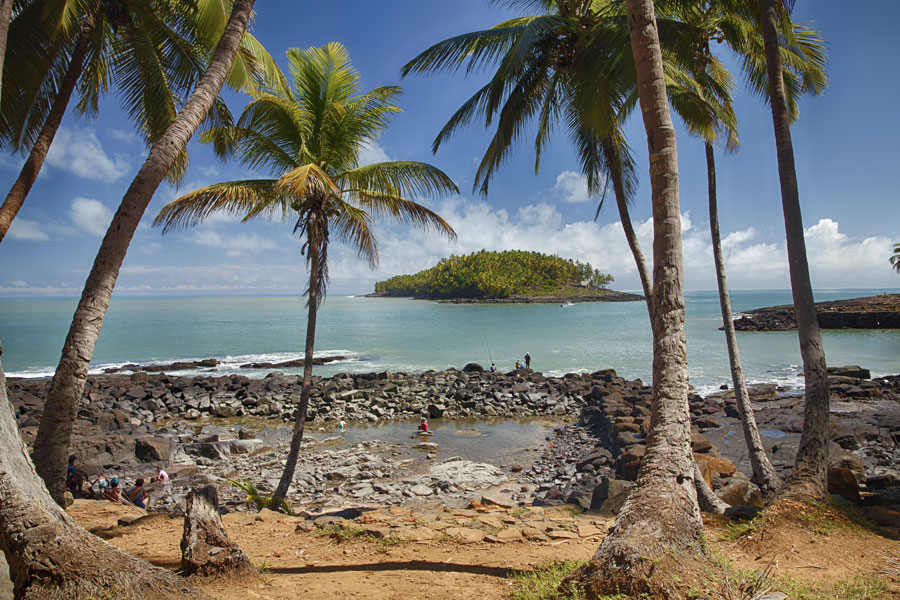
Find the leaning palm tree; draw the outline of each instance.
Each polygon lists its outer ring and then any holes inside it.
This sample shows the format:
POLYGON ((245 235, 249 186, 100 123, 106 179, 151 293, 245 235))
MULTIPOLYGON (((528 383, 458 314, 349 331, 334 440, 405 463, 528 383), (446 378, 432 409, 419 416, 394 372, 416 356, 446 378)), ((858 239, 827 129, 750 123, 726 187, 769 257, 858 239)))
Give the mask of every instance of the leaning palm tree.
POLYGON ((274 85, 264 92, 253 94, 253 99, 244 110, 236 126, 214 128, 204 134, 203 141, 210 143, 221 158, 233 156, 251 168, 266 168, 275 178, 226 182, 204 187, 181 197, 165 206, 153 222, 163 226, 163 232, 198 224, 214 212, 224 212, 242 216, 245 221, 258 217, 278 217, 294 223, 294 233, 299 233, 310 276, 306 290, 308 313, 302 388, 288 458, 274 497, 285 498, 291 485, 302 440, 310 395, 317 313, 325 294, 328 277, 328 248, 332 233, 356 250, 373 268, 378 260, 377 242, 372 228, 374 216, 385 217, 433 229, 451 239, 456 237, 451 227, 437 214, 406 197, 459 192, 449 177, 431 164, 409 161, 394 161, 359 165, 360 151, 387 127, 392 114, 401 111, 394 103, 401 90, 397 87, 380 87, 361 94, 359 74, 352 67, 346 49, 337 42, 320 48, 290 49, 287 54, 294 86, 274 85))
POLYGON ((893 254, 890 258, 890 262, 894 270, 900 273, 900 243, 894 245, 893 254))
MULTIPOLYGON (((49 2, 20 2, 9 28, 10 57, 2 74, 9 91, 0 101, 0 142, 10 148, 28 153, 25 162, 0 207, 0 239, 1 243, 37 178, 73 96, 78 92, 77 114, 97 115, 100 97, 110 89, 117 91, 122 105, 149 147, 157 141, 177 114, 179 107, 201 74, 230 14, 231 0, 164 0, 151 3, 142 0, 56 0, 49 2)), ((251 89, 261 72, 270 72, 274 63, 263 47, 249 34, 243 40, 227 83, 237 89, 251 89)), ((185 173, 187 154, 182 152, 169 175, 176 182, 185 173)), ((217 122, 230 119, 223 101, 217 99, 210 121, 217 122)))
POLYGON ((50 384, 34 448, 33 458, 38 474, 43 478, 52 497, 59 503, 63 503, 66 458, 75 418, 83 392, 91 359, 120 269, 135 231, 155 191, 183 154, 188 142, 213 107, 230 71, 251 17, 254 0, 234 0, 230 15, 208 64, 187 101, 155 144, 127 190, 108 228, 86 281, 63 347, 59 363, 50 384))
POLYGON ((785 0, 786 7, 775 0, 762 0, 759 15, 765 49, 769 103, 772 112, 787 245, 789 269, 805 382, 804 425, 793 471, 781 491, 782 496, 821 499, 827 497, 829 392, 825 354, 817 317, 808 264, 790 129, 791 114, 786 91, 780 39, 786 34, 787 11, 794 2, 785 0))

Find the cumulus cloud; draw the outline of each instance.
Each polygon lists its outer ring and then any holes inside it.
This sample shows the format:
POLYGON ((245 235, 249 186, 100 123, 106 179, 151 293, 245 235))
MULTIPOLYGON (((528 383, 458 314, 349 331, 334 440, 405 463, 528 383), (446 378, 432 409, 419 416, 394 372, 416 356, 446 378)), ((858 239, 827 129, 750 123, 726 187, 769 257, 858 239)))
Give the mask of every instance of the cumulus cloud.
MULTIPOLYGON (((620 222, 602 224, 591 221, 563 222, 562 215, 553 207, 543 204, 522 207, 514 216, 481 202, 452 198, 435 208, 459 233, 458 243, 452 245, 432 232, 393 227, 381 228, 379 239, 381 263, 377 271, 372 272, 347 249, 331 250, 332 289, 359 291, 372 288, 375 281, 400 273, 411 273, 432 266, 441 258, 453 254, 464 254, 484 248, 492 250, 524 249, 538 251, 589 262, 599 270, 615 275, 617 289, 640 289, 637 271, 620 222)), ((812 281, 816 287, 891 287, 897 284, 887 259, 892 244, 884 237, 853 238, 839 231, 838 223, 827 218, 806 229, 812 281)), ((735 289, 786 288, 790 286, 785 243, 779 232, 773 232, 767 240, 753 227, 724 234, 723 249, 730 286, 735 289)), ((688 289, 715 289, 715 275, 708 226, 695 224, 688 212, 682 218, 685 284, 688 289)), ((652 268, 652 219, 633 223, 645 256, 652 268)))
POLYGON ((108 207, 98 200, 88 198, 78 197, 73 200, 70 209, 70 216, 72 221, 76 227, 85 232, 92 235, 101 236, 105 234, 114 213, 108 207))
POLYGON ((88 129, 59 128, 46 159, 50 166, 64 170, 83 178, 102 181, 116 181, 127 173, 130 165, 120 155, 110 157, 103 148, 95 133, 88 129))
POLYGON ((236 235, 224 235, 216 231, 206 229, 197 231, 187 237, 189 241, 209 247, 225 250, 226 256, 241 256, 260 252, 266 250, 272 250, 278 247, 277 243, 272 239, 255 234, 240 233, 236 235))
POLYGON ((7 234, 11 239, 37 241, 48 241, 50 238, 44 227, 36 221, 18 217, 12 222, 7 234))
POLYGON ((587 184, 587 178, 582 174, 570 170, 566 170, 558 174, 552 192, 557 195, 565 201, 571 203, 580 203, 590 201, 587 184))
MULTIPOLYGON (((640 290, 640 283, 620 222, 597 223, 589 220, 565 223, 559 209, 545 203, 525 206, 514 212, 495 208, 484 202, 452 197, 429 206, 443 216, 460 235, 454 244, 435 233, 403 226, 376 225, 381 259, 379 268, 372 272, 353 250, 334 241, 329 250, 330 292, 334 294, 371 292, 375 282, 397 274, 411 273, 433 266, 440 258, 481 250, 533 250, 588 262, 616 278, 615 289, 640 290)), ((184 240, 220 251, 199 265, 179 265, 166 260, 154 265, 125 264, 120 272, 119 293, 246 291, 301 294, 308 278, 306 264, 288 235, 240 231, 241 224, 186 232, 184 240), (270 251, 265 260, 238 258, 263 252, 270 251)), ((806 235, 813 285, 819 288, 846 287, 875 288, 897 287, 897 279, 888 262, 892 241, 882 237, 855 238, 841 231, 838 222, 824 218, 807 229, 806 235)), ((780 230, 764 231, 749 228, 723 233, 723 251, 731 289, 789 288, 786 245, 780 230)), ((716 289, 708 224, 697 223, 688 212, 682 215, 686 289, 716 289)), ((64 290, 38 284, 23 286, 8 283, 0 288, 0 294, 51 293, 64 294, 64 290)), ((645 255, 651 263, 652 219, 633 223, 645 255)), ((167 256, 163 251, 151 256, 167 256)))
POLYGON ((387 154, 381 145, 374 141, 371 141, 360 148, 359 164, 362 166, 380 162, 384 162, 392 160, 387 154))

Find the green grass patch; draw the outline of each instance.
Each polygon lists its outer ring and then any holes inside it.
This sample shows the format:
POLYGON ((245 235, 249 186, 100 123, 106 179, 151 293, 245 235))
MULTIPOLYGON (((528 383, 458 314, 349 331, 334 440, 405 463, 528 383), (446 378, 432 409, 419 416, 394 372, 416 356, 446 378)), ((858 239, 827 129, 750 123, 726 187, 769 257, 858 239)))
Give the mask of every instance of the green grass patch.
MULTIPOLYGON (((512 600, 584 600, 586 596, 584 590, 573 586, 571 590, 563 591, 559 590, 559 585, 564 578, 584 563, 584 561, 558 561, 540 565, 531 571, 514 576, 513 580, 514 588, 512 600)), ((603 598, 603 600, 627 600, 627 596, 621 595, 613 597, 603 598)))

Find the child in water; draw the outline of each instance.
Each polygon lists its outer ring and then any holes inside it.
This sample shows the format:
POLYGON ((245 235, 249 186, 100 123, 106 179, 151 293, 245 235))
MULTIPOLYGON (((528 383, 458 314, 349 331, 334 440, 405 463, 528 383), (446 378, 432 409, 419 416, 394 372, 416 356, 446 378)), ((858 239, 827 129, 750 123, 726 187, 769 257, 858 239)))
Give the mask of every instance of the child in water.
POLYGON ((425 417, 422 417, 421 421, 418 427, 418 432, 423 433, 427 433, 428 431, 428 425, 427 421, 425 417))

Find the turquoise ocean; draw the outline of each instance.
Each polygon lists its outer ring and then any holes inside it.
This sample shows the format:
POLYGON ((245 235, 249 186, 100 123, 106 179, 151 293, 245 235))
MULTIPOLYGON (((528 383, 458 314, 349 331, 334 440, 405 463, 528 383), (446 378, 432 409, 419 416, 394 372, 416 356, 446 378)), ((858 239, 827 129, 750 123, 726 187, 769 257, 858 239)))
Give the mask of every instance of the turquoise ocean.
MULTIPOLYGON (((401 371, 415 373, 432 369, 461 368, 470 361, 511 371, 516 360, 529 351, 534 369, 549 375, 614 367, 622 376, 650 381, 651 337, 646 307, 642 302, 613 303, 492 305, 446 304, 410 299, 328 296, 318 317, 316 355, 342 355, 348 359, 316 368, 315 374, 325 376, 340 372, 401 371)), ((238 373, 260 378, 271 370, 241 370, 240 365, 259 361, 278 362, 302 357, 305 335, 305 300, 297 297, 179 297, 113 297, 93 359, 91 373, 130 363, 148 364, 212 358, 222 361, 217 369, 187 372, 206 375, 238 373)), ((2 363, 7 376, 46 377, 53 374, 77 299, 0 299, 0 338, 3 348, 2 363)), ((731 382, 716 292, 690 292, 686 294, 686 325, 691 384, 702 393, 731 382)), ((796 332, 738 332, 738 337, 746 378, 750 383, 771 382, 793 387, 802 387, 799 349, 796 332)), ((829 365, 860 364, 878 375, 900 373, 900 330, 824 330, 823 339, 829 365)), ((732 300, 734 312, 792 302, 789 290, 733 291, 732 300)), ((893 290, 817 290, 816 301, 872 295, 893 290)), ((300 369, 281 369, 287 373, 299 373, 300 369)))

